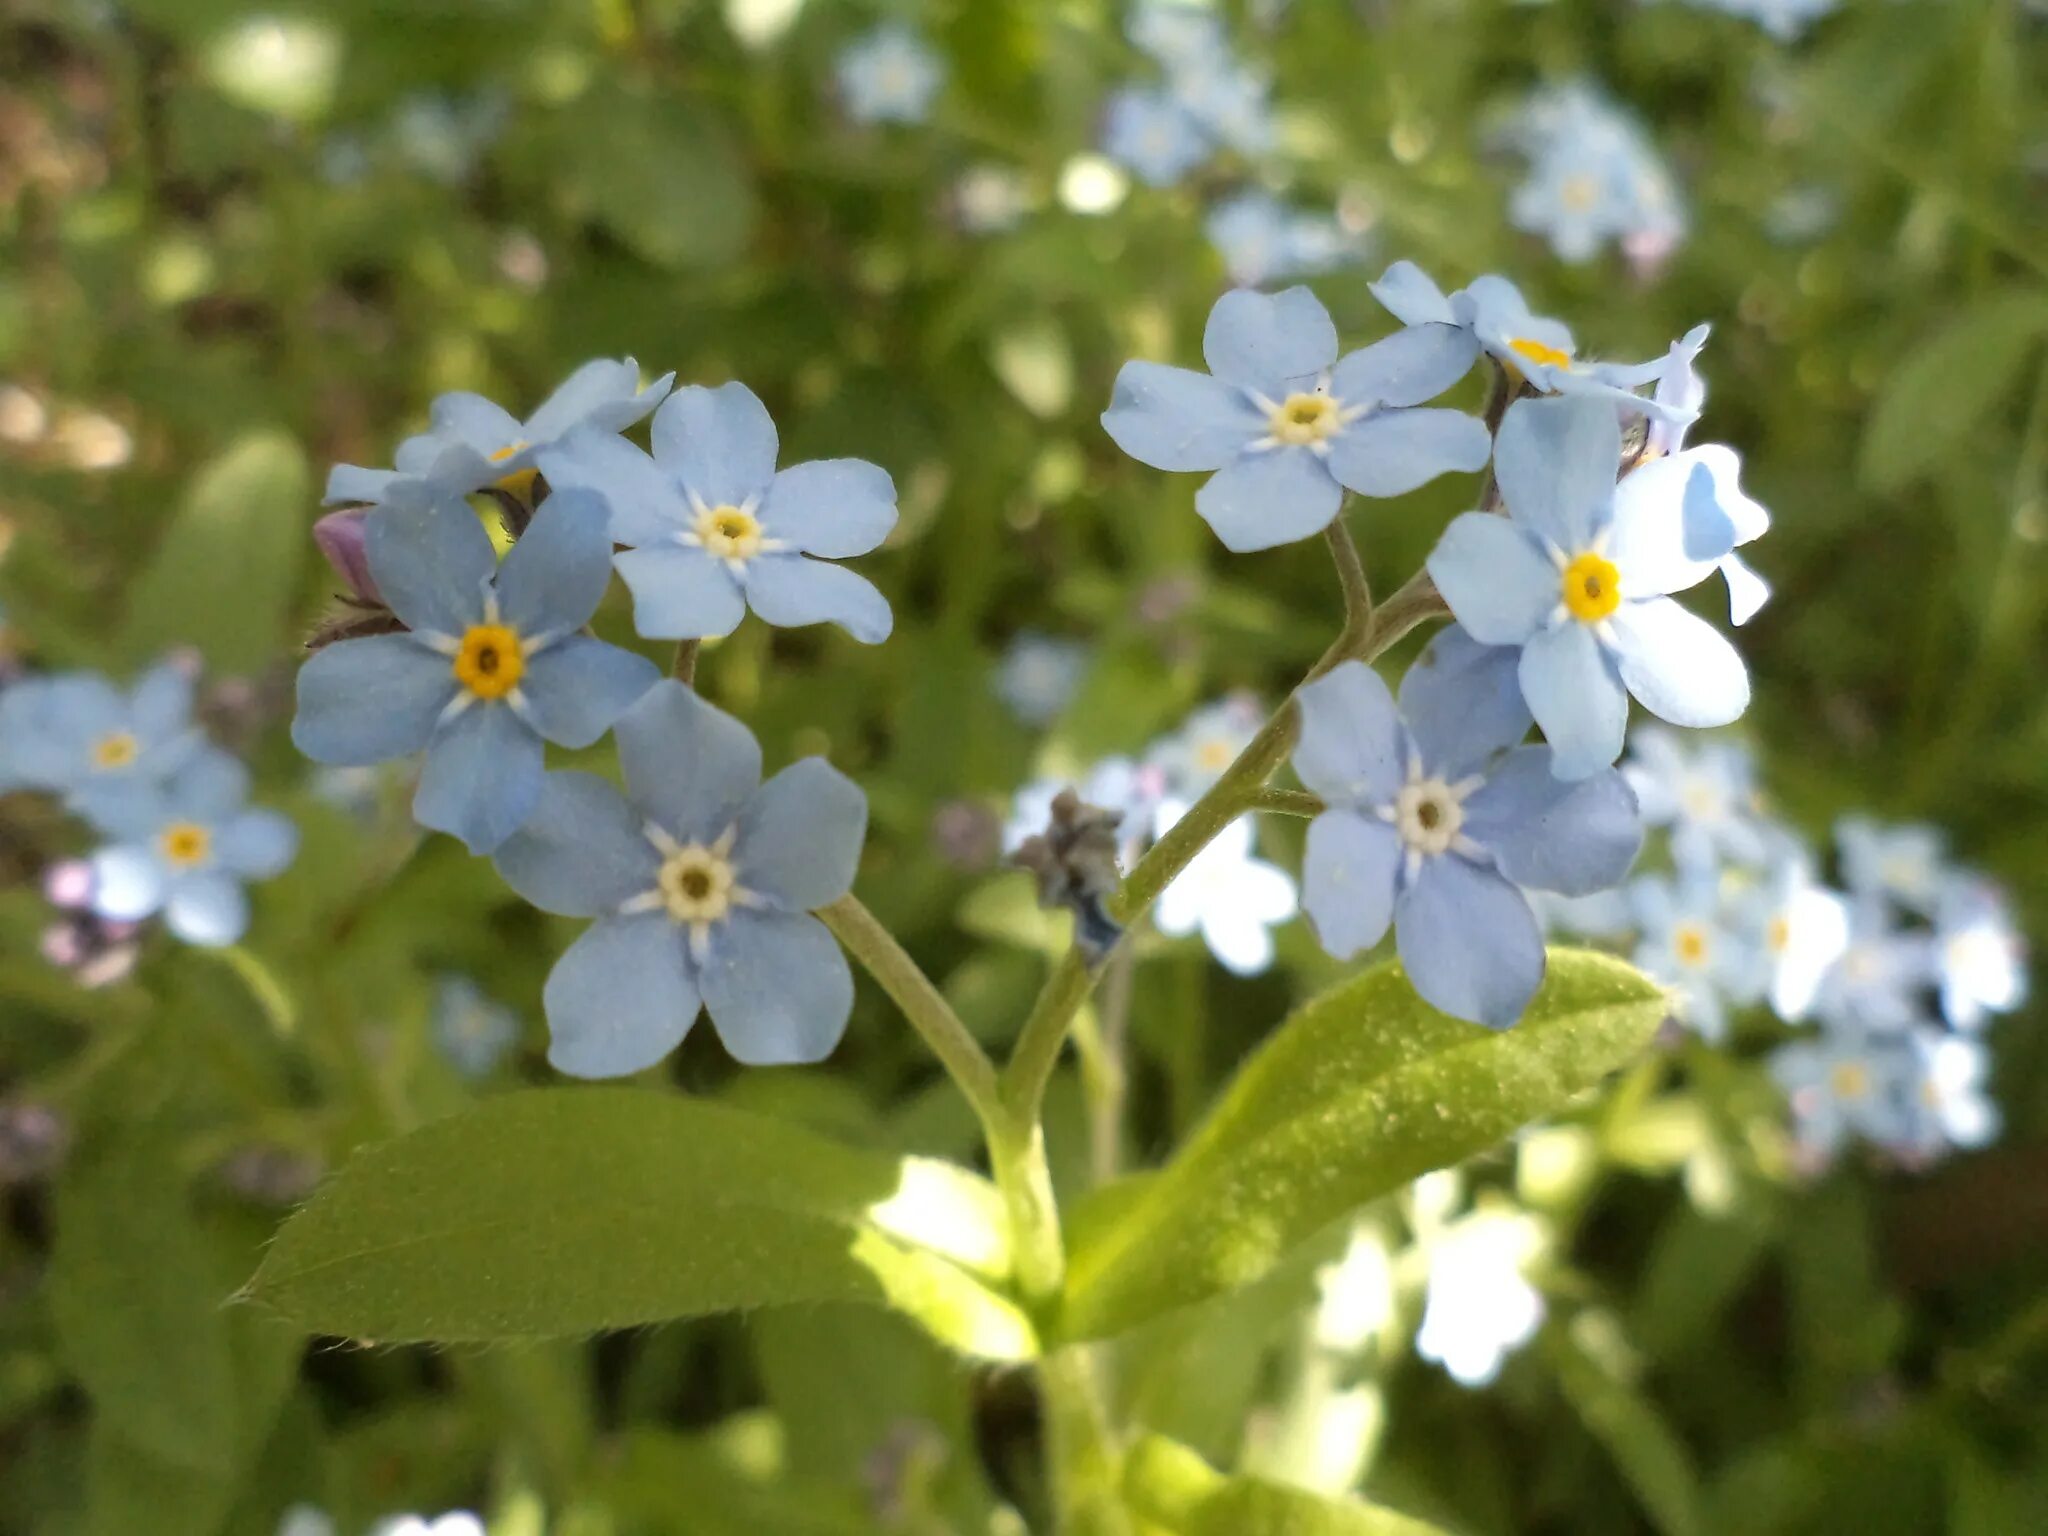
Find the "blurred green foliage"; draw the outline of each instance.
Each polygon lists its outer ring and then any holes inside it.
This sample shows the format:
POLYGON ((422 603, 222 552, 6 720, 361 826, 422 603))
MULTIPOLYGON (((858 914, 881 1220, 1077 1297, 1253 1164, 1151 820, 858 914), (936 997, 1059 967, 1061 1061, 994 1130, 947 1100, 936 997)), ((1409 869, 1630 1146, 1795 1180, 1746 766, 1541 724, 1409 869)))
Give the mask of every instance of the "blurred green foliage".
MULTIPOLYGON (((1232 559, 1189 512, 1190 485, 1123 460, 1095 422, 1126 356, 1190 359, 1222 276, 1200 213, 1242 166, 1084 216, 1059 197, 1110 86, 1139 68, 1108 9, 1081 3, 804 4, 776 37, 745 43, 730 16, 777 9, 686 0, 11 1, 0 28, 0 588, 10 649, 40 665, 130 669, 175 643, 204 653, 212 721, 304 831, 297 865, 258 895, 251 974, 156 938, 134 981, 86 993, 37 959, 35 869, 81 835, 24 801, 0 806, 0 1091, 63 1112, 69 1157, 0 1191, 0 1532, 269 1536, 289 1503, 318 1503, 351 1535, 393 1509, 483 1506, 495 1534, 1002 1531, 1036 1506, 1034 1404, 1018 1376, 953 1361, 898 1318, 834 1301, 561 1344, 443 1350, 294 1342, 257 1311, 222 1308, 311 1176, 474 1098, 428 1038, 433 978, 469 972, 527 1018, 523 1057, 494 1084, 546 1083, 537 996, 569 929, 526 908, 447 838, 418 842, 388 788, 365 821, 314 796, 283 732, 296 647, 333 588, 304 535, 326 462, 382 463, 439 390, 471 387, 523 409, 587 356, 629 353, 688 382, 744 378, 782 423, 786 459, 854 453, 890 468, 904 495, 899 537, 866 564, 899 616, 887 647, 750 625, 705 655, 706 691, 754 725, 772 765, 824 750, 869 790, 874 825, 860 890, 986 1039, 1013 1033, 1043 970, 1044 929, 989 867, 990 816, 1028 771, 1134 748, 1229 687, 1283 692, 1336 627, 1339 602, 1319 545, 1232 559), (835 50, 885 11, 922 20, 953 72, 931 125, 880 131, 843 122, 829 90, 835 50), (1025 626, 1091 640, 1090 673, 1046 742, 1008 717, 989 682, 1005 639, 1025 626), (972 235, 953 216, 955 178, 984 164, 1016 169, 1033 205, 1012 232, 972 235)), ((1316 284, 1349 343, 1390 329, 1364 282, 1400 256, 1451 284, 1502 270, 1597 354, 1650 357, 1697 319, 1714 322, 1706 436, 1736 445, 1777 526, 1754 553, 1779 595, 1741 638, 1758 683, 1748 727, 1786 814, 1815 833, 1848 807, 1941 822, 2048 933, 2048 164, 2043 16, 2019 0, 1849 4, 1797 45, 1679 4, 1304 0, 1231 9, 1244 50, 1273 64, 1291 194, 1369 215, 1373 258, 1316 284), (1691 235, 1661 273, 1561 265, 1505 223, 1509 169, 1482 153, 1487 114, 1531 84, 1586 73, 1640 110, 1689 191, 1691 235), (1819 197, 1831 215, 1788 238, 1787 201, 1819 197)), ((1644 1064, 1602 1100, 1481 1169, 1570 1233, 1552 1289, 1576 1305, 1489 1395, 1464 1392, 1413 1359, 1384 1363, 1372 1495, 1458 1532, 2011 1534, 2048 1528, 2047 1211, 2048 1054, 2037 1004, 1996 1033, 2007 1147, 1922 1180, 1850 1168, 1811 1190, 1786 1186, 1756 1073, 1699 1049, 1644 1064)), ((1119 1343, 1119 1389, 1152 1428, 1234 1467, 1300 1384, 1311 1265, 1299 1256, 1245 1292, 1145 1326, 1119 1343)), ((1229 980, 1191 943, 1149 950, 1134 991, 1131 1152, 1158 1162, 1276 1019, 1340 974, 1296 924, 1271 976, 1229 980)), ((891 1158, 974 1155, 973 1123, 881 997, 864 987, 852 1034, 827 1069, 740 1076, 699 1031, 662 1077, 891 1158)), ((1164 1481, 1138 1502, 1191 1530, 1310 1530, 1269 1483, 1212 1486, 1157 1446, 1164 1481)), ((1377 586, 1405 579, 1469 489, 1447 481, 1351 515, 1377 586)), ((1080 1089, 1064 1074, 1052 1101, 1055 1178, 1086 1183, 1080 1089)), ((599 628, 635 644, 616 596, 599 628)))

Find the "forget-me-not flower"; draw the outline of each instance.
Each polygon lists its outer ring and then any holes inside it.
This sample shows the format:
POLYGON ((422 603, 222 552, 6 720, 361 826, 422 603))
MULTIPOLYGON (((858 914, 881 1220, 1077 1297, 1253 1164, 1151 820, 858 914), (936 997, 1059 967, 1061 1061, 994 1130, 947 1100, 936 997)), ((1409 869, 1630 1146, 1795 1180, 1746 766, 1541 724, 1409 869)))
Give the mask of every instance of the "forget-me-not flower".
POLYGON ((1733 902, 1747 944, 1759 954, 1767 974, 1766 993, 1772 1010, 1787 1023, 1804 1019, 1814 1006, 1821 984, 1846 951, 1850 935, 1849 903, 1816 880, 1811 859, 1803 848, 1788 844, 1776 850, 1771 865, 1758 883, 1736 895, 1733 902))
POLYGON ((1191 113, 1167 91, 1151 87, 1126 87, 1114 93, 1105 111, 1101 141, 1103 152, 1149 185, 1159 187, 1172 186, 1209 158, 1213 145, 1191 113))
MULTIPOLYGON (((1173 938, 1199 932, 1210 953, 1227 969, 1240 976, 1258 975, 1269 968, 1275 955, 1271 927, 1291 920, 1299 909, 1295 883, 1283 870, 1254 856, 1255 818, 1246 815, 1226 825, 1162 891, 1152 914, 1159 931, 1173 938)), ((1157 829, 1161 835, 1188 809, 1184 802, 1168 801, 1160 807, 1157 829)))
POLYGON ((1685 869, 1709 869, 1725 861, 1746 865, 1761 864, 1771 851, 1760 809, 1754 759, 1744 744, 1731 740, 1707 740, 1691 746, 1674 731, 1647 725, 1634 734, 1623 770, 1637 794, 1646 826, 1668 827, 1674 861, 1685 869))
POLYGON ((1684 528, 1661 498, 1632 489, 1636 475, 1615 484, 1622 446, 1617 413, 1596 399, 1521 400, 1509 408, 1496 442, 1495 465, 1508 516, 1469 512, 1452 521, 1426 564, 1453 615, 1475 638, 1489 645, 1520 647, 1519 675, 1523 694, 1554 750, 1559 775, 1578 778, 1615 763, 1623 747, 1630 694, 1665 721, 1696 728, 1729 724, 1749 701, 1749 678, 1739 654, 1719 632, 1668 596, 1700 582, 1728 548, 1687 549, 1684 528))
POLYGON ((1125 20, 1125 33, 1133 45, 1156 60, 1168 72, 1201 68, 1217 57, 1227 55, 1227 41, 1221 18, 1214 10, 1182 0, 1143 0, 1131 8, 1125 20))
POLYGON ((443 1057, 463 1076, 474 1079, 488 1077, 517 1042, 521 1031, 517 1014, 482 990, 472 978, 453 974, 440 977, 436 984, 431 1019, 431 1037, 443 1057))
POLYGON ((866 644, 886 640, 894 621, 888 602, 867 578, 831 562, 878 548, 896 524, 896 490, 886 470, 852 458, 808 461, 777 471, 779 436, 766 408, 747 386, 733 381, 714 389, 693 385, 680 389, 655 413, 651 456, 618 437, 586 433, 541 457, 550 486, 595 488, 610 502, 612 542, 628 546, 614 561, 635 599, 635 625, 643 637, 680 640, 726 636, 749 610, 778 628, 832 621, 866 644))
POLYGON ((674 377, 670 372, 642 389, 638 364, 632 358, 598 359, 580 366, 524 423, 485 397, 469 392, 444 393, 432 403, 429 430, 400 443, 391 471, 344 464, 332 468, 325 492, 326 501, 419 506, 496 486, 523 496, 529 493, 541 451, 575 432, 619 433, 646 417, 664 398, 674 377))
POLYGON ((1195 711, 1179 728, 1148 747, 1143 762, 1161 776, 1165 794, 1192 803, 1213 786, 1257 734, 1264 721, 1264 710, 1255 696, 1239 692, 1195 711))
POLYGON ((248 807, 249 773, 238 760, 208 746, 184 762, 158 786, 105 805, 103 824, 116 841, 92 855, 92 908, 102 919, 133 922, 162 912, 168 930, 188 944, 213 947, 234 944, 245 931, 250 917, 244 882, 272 878, 289 865, 298 848, 297 828, 278 812, 248 807))
POLYGON ((96 673, 76 672, 26 680, 0 694, 0 782, 60 794, 70 807, 106 831, 124 820, 124 809, 202 751, 205 739, 192 720, 195 673, 189 663, 173 660, 156 664, 125 690, 96 673))
POLYGON ((1853 894, 1848 906, 1849 936, 1840 958, 1823 977, 1815 996, 1813 1010, 1831 1028, 1898 1034, 1921 1022, 1927 1015, 1927 991, 1936 978, 1933 942, 1927 932, 1900 928, 1888 903, 1874 897, 1853 894))
POLYGON ((1029 783, 1017 792, 1001 836, 1004 853, 1014 853, 1031 837, 1046 831, 1054 800, 1062 790, 1072 786, 1082 803, 1114 814, 1120 864, 1127 870, 1153 834, 1159 808, 1168 790, 1164 772, 1148 764, 1142 765, 1126 757, 1114 756, 1096 763, 1078 782, 1068 777, 1045 777, 1029 783))
POLYGON ((1510 219, 1519 229, 1544 236, 1562 261, 1582 263, 1609 241, 1621 242, 1633 257, 1655 258, 1669 251, 1684 233, 1684 218, 1671 174, 1635 119, 1582 85, 1574 84, 1536 96, 1522 114, 1517 136, 1531 163, 1528 177, 1510 194, 1510 219))
POLYGON ((2008 1012, 2023 1004, 2027 994, 2025 946, 2003 893, 1987 880, 1958 874, 1946 880, 1934 914, 1935 962, 1942 1014, 1957 1029, 1978 1029, 1991 1014, 2008 1012))
POLYGON ((1524 1273, 1544 1249, 1544 1232, 1536 1219, 1520 1212, 1481 1210, 1448 1227, 1431 1246, 1422 1321, 1414 1342, 1419 1357, 1439 1363, 1458 1383, 1471 1389, 1487 1385, 1495 1378, 1508 1356, 1532 1338, 1546 1313, 1544 1299, 1524 1273))
POLYGON ((994 676, 994 690, 1020 722, 1033 727, 1047 726, 1066 708, 1085 675, 1090 655, 1089 647, 1082 641, 1027 631, 1018 633, 1005 649, 994 676))
POLYGON ((1986 1091, 1991 1053, 1982 1040, 1951 1035, 1937 1029, 1915 1030, 1908 1040, 1910 1066, 1906 1096, 1913 1144, 1922 1157, 1932 1158, 1951 1148, 1970 1150, 1993 1142, 2002 1128, 2002 1115, 1986 1091))
POLYGON ((1637 922, 1638 940, 1633 963, 1672 992, 1674 1015, 1703 1039, 1718 1044, 1727 1038, 1730 1011, 1758 1000, 1769 980, 1763 955, 1731 910, 1721 882, 1711 870, 1684 874, 1675 880, 1648 874, 1631 883, 1628 894, 1637 922))
POLYGON ((1337 514, 1345 489, 1376 498, 1401 495, 1449 471, 1475 471, 1485 465, 1491 444, 1483 421, 1453 410, 1418 407, 1461 379, 1476 358, 1470 334, 1442 323, 1410 327, 1339 359, 1337 334, 1327 311, 1308 289, 1296 286, 1273 296, 1239 289, 1221 297, 1209 316, 1203 344, 1210 374, 1139 360, 1124 364, 1102 424, 1123 451, 1156 469, 1215 472, 1195 497, 1196 508, 1229 549, 1243 553, 1294 541, 1322 531, 1337 514))
POLYGON ((609 509, 595 493, 571 490, 551 494, 501 565, 476 513, 464 502, 449 499, 424 508, 384 507, 369 518, 366 558, 386 601, 407 631, 342 641, 320 650, 300 669, 293 741, 313 761, 333 765, 364 765, 427 751, 413 809, 420 824, 458 836, 473 853, 488 853, 516 830, 539 801, 545 740, 576 749, 593 744, 660 675, 651 661, 582 633, 610 584, 609 509))
POLYGON ((848 116, 857 122, 914 124, 924 121, 945 80, 945 63, 917 31, 899 24, 884 24, 843 48, 835 65, 839 91, 848 116))
POLYGON ((1831 1161, 1852 1134, 1879 1147, 1900 1148, 1912 1143, 1915 1127, 1911 1085, 1915 1067, 1906 1045, 1900 1039, 1874 1036, 1854 1029, 1831 1029, 1813 1038, 1795 1041, 1776 1050, 1770 1058, 1769 1071, 1785 1094, 1793 1116, 1793 1138, 1804 1162, 1820 1167, 1831 1161))
POLYGON ((651 1067, 679 1044, 703 1008, 731 1056, 750 1065, 817 1062, 830 1054, 845 1029, 853 998, 852 972, 831 934, 811 912, 844 896, 851 887, 865 832, 867 800, 860 789, 821 758, 802 759, 762 784, 760 746, 744 725, 670 679, 651 690, 614 728, 628 793, 585 773, 551 773, 533 818, 494 857, 498 870, 519 894, 545 911, 597 920, 558 960, 543 991, 554 1066, 575 1077, 612 1077, 651 1067))
POLYGON ((1516 747, 1531 722, 1514 685, 1513 653, 1487 649, 1453 628, 1437 638, 1404 678, 1399 709, 1384 682, 1364 663, 1348 661, 1300 690, 1301 735, 1292 760, 1301 779, 1328 806, 1309 826, 1303 873, 1304 905, 1325 948, 1340 961, 1377 943, 1392 924, 1400 957, 1418 994, 1445 1013, 1500 1029, 1516 1022, 1543 978, 1545 959, 1540 930, 1520 885, 1578 895, 1615 885, 1625 874, 1643 840, 1634 794, 1616 770, 1571 783, 1555 777, 1548 747, 1516 747))
POLYGON ((1850 892, 1862 900, 1890 899, 1915 912, 1932 916, 1950 879, 1946 837, 1938 828, 1924 824, 1888 824, 1857 813, 1837 819, 1835 837, 1843 880, 1850 892))
POLYGON ((1318 275, 1343 265, 1355 255, 1351 241, 1333 216, 1294 210, 1269 193, 1254 188, 1217 203, 1205 220, 1205 231, 1233 282, 1244 286, 1318 275))

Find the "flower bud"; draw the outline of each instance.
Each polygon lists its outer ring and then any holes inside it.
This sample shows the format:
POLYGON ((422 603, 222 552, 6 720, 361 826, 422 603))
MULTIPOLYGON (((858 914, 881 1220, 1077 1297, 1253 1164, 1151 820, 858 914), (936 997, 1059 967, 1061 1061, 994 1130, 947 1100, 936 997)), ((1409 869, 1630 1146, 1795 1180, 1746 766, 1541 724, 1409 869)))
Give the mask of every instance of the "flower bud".
POLYGON ((344 581, 353 595, 368 603, 382 605, 382 599, 366 557, 366 523, 370 507, 351 507, 325 515, 313 525, 313 537, 329 564, 344 581))

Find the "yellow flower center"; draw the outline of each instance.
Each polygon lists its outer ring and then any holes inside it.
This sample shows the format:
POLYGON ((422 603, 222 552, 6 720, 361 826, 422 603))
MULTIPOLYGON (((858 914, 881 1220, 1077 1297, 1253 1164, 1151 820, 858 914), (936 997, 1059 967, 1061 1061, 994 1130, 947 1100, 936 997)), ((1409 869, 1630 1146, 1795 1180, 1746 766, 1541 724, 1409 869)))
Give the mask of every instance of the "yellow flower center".
POLYGON ((117 731, 99 738, 91 747, 91 757, 94 767, 101 769, 118 769, 131 765, 139 754, 139 742, 131 732, 117 731))
POLYGON ((475 696, 489 700, 500 699, 517 688, 525 669, 525 660, 518 634, 510 626, 486 623, 472 626, 463 635, 452 663, 452 671, 457 680, 475 696))
POLYGON ((1562 600, 1572 617, 1585 624, 1598 623, 1613 614, 1620 605, 1621 597, 1618 568, 1602 555, 1588 551, 1572 559, 1562 572, 1561 582, 1562 600))
POLYGON ((1679 961, 1688 966, 1697 966, 1703 964, 1708 956, 1710 945, 1709 937, 1704 927, 1696 923, 1683 923, 1676 928, 1673 939, 1674 951, 1679 961))
POLYGON ((1329 395, 1320 393, 1294 393, 1273 410, 1269 419, 1271 435, 1280 442, 1293 445, 1305 445, 1328 439, 1339 427, 1340 410, 1338 402, 1329 395))
POLYGON ((657 888, 670 918, 681 924, 711 923, 722 919, 731 908, 735 874, 730 863, 715 850, 698 845, 684 845, 665 859, 657 875, 657 888))
POLYGON ((1572 361, 1569 353, 1529 338, 1514 338, 1509 343, 1509 349, 1522 358, 1534 364, 1556 368, 1569 369, 1572 361))
MULTIPOLYGON (((494 486, 522 499, 529 498, 539 471, 534 466, 513 471, 494 482, 494 486)), ((525 449, 529 445, 523 441, 516 441, 493 452, 489 457, 492 463, 503 463, 525 449)))
POLYGON ((1234 760, 1236 755, 1229 742, 1213 738, 1200 744, 1195 753, 1197 764, 1206 771, 1220 771, 1228 767, 1234 760))
POLYGON ((1560 202, 1569 211, 1582 212, 1593 206, 1598 197, 1598 183, 1592 176, 1582 173, 1566 179, 1560 188, 1560 202))
POLYGON ((759 554, 764 533, 758 520, 742 508, 726 504, 705 509, 696 516, 695 532, 705 550, 715 558, 746 560, 759 554))
POLYGON ((1772 918, 1767 926, 1766 943, 1769 950, 1774 953, 1781 953, 1788 947, 1790 936, 1790 925, 1787 918, 1781 915, 1772 918))
POLYGON ((1833 1093, 1839 1099, 1847 1100, 1860 1099, 1868 1093, 1871 1085, 1870 1074, 1860 1062, 1844 1061, 1834 1065, 1830 1073, 1830 1082, 1833 1093))
POLYGON ((159 835, 159 846, 165 860, 175 867, 190 868, 204 863, 209 856, 211 839, 209 829, 192 822, 177 822, 166 827, 159 835))

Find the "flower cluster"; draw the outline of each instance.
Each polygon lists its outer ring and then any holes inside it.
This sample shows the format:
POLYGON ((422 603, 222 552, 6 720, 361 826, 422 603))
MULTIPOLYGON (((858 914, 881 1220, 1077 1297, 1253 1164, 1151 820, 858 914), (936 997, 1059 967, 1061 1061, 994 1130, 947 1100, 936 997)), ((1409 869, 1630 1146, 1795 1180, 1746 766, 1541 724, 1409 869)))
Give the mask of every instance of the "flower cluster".
POLYGON ((1144 0, 1130 11, 1125 28, 1132 43, 1160 67, 1159 83, 1123 87, 1111 98, 1103 124, 1103 150, 1151 186, 1171 186, 1224 150, 1256 156, 1270 147, 1274 134, 1265 76, 1235 56, 1218 14, 1169 0, 1144 0))
POLYGON ((1505 130, 1505 141, 1528 162, 1527 176, 1511 193, 1508 213, 1517 228, 1544 237, 1561 260, 1583 263, 1612 242, 1639 266, 1654 267, 1675 248, 1686 232, 1684 210, 1671 172, 1636 119, 1583 82, 1576 82, 1536 93, 1522 105, 1505 130))
POLYGON ((1253 189, 1234 194, 1214 206, 1205 220, 1206 232, 1233 283, 1249 286, 1319 275, 1339 268, 1355 258, 1358 243, 1334 216, 1291 207, 1267 191, 1253 189))
MULTIPOLYGON (((441 396, 428 432, 401 445, 395 470, 337 469, 328 495, 363 503, 322 520, 315 537, 349 588, 350 621, 318 648, 300 672, 293 741, 318 763, 352 768, 425 753, 412 813, 420 825, 454 834, 540 909, 597 921, 557 962, 544 993, 554 1064, 575 1076, 613 1076, 643 1069, 668 1054, 704 1007, 729 1051, 744 1062, 818 1061, 833 1048, 851 1013, 852 977, 834 940, 811 912, 848 894, 866 825, 863 793, 821 760, 808 758, 761 785, 761 749, 746 728, 661 674, 646 657, 587 632, 618 572, 642 637, 694 643, 730 633, 749 611, 774 626, 836 622, 867 643, 890 634, 891 608, 870 582, 833 561, 875 549, 896 524, 894 483, 875 465, 847 458, 778 467, 778 434, 763 404, 743 385, 642 388, 631 359, 585 365, 524 423, 477 395, 441 396), (629 795, 587 773, 548 771, 545 745, 585 749, 614 734, 629 795), (466 495, 481 491, 498 503, 511 547, 503 555, 466 495), (620 435, 651 412, 651 454, 620 435)), ((457 982, 441 1000, 447 1052, 462 1071, 486 1071, 516 1033, 512 1022, 457 982)))
POLYGON ((177 657, 157 664, 125 689, 97 672, 30 674, 0 690, 0 794, 22 789, 58 797, 100 840, 90 858, 51 865, 44 886, 60 917, 43 938, 44 955, 92 986, 118 980, 132 966, 140 924, 158 917, 175 938, 204 948, 232 945, 243 936, 251 916, 245 883, 272 878, 288 867, 297 850, 297 828, 279 812, 249 806, 250 775, 244 764, 210 741, 194 715, 197 665, 177 657))
POLYGON ((1558 927, 1632 946, 1635 963, 1671 988, 1677 1018, 1710 1043, 1727 1043, 1742 1012, 1764 1007, 1785 1025, 1812 1029, 1773 1051, 1771 1069, 1791 1103, 1794 1142, 1803 1166, 1825 1165, 1853 1137, 1904 1163, 1921 1165, 1951 1148, 1978 1146, 1996 1135, 1999 1114, 1983 1092, 1990 1059, 1981 1033, 1989 1017, 2019 1007, 2027 991, 2024 949, 2003 894, 1983 876, 1951 861, 1935 829, 1845 817, 1834 830, 1839 888, 1823 884, 1819 859, 1793 829, 1768 814, 1749 754, 1737 742, 1709 737, 1691 749, 1665 731, 1639 732, 1625 770, 1659 839, 1667 868, 1639 876, 1600 909, 1553 912, 1558 927))

